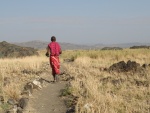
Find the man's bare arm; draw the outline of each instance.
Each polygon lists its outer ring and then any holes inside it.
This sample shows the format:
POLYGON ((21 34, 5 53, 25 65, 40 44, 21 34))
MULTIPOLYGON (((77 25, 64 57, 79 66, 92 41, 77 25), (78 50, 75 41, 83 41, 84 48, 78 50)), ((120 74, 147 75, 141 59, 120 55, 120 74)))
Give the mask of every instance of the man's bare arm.
POLYGON ((51 54, 50 53, 50 49, 47 45, 46 51, 47 49, 47 53, 51 54))
POLYGON ((47 51, 45 55, 46 55, 48 58, 50 54, 50 50, 48 46, 47 47, 46 49, 47 51))

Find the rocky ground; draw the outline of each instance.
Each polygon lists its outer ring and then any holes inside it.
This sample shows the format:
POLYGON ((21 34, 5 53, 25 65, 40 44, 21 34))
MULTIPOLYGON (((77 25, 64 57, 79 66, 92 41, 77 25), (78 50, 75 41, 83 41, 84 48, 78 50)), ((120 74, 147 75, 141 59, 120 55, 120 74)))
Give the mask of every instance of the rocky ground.
POLYGON ((68 82, 62 79, 65 78, 66 75, 60 75, 59 78, 59 82, 54 83, 53 80, 52 75, 51 77, 51 72, 49 71, 46 73, 44 73, 40 76, 45 80, 43 84, 43 88, 41 90, 37 90, 33 92, 32 96, 29 97, 29 100, 28 105, 25 109, 25 113, 67 113, 67 108, 65 104, 65 99, 64 99, 60 96, 62 91, 65 87, 67 83, 68 82))

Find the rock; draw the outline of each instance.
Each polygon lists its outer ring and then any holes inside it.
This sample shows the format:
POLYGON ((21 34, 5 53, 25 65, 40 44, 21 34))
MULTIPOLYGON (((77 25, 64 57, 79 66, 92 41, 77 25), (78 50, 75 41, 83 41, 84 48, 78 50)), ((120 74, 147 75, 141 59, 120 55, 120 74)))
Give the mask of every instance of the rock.
POLYGON ((123 61, 121 61, 110 66, 108 70, 109 71, 123 72, 131 72, 129 71, 135 72, 139 72, 143 71, 143 67, 140 66, 140 64, 135 62, 136 61, 129 61, 131 60, 127 61, 127 63, 126 63, 123 61))
POLYGON ((148 64, 143 64, 142 67, 145 68, 149 67, 148 64))
POLYGON ((17 108, 17 113, 23 113, 23 109, 20 107, 17 108))
POLYGON ((126 63, 123 61, 119 61, 121 62, 116 63, 111 66, 110 66, 108 70, 110 71, 114 71, 123 72, 126 70, 126 63))
POLYGON ((29 95, 27 96, 31 96, 33 92, 33 84, 31 82, 27 83, 24 87, 24 89, 22 93, 21 92, 22 95, 27 94, 29 95))
POLYGON ((84 106, 85 109, 90 110, 91 107, 92 109, 93 105, 90 103, 86 103, 84 106))
POLYGON ((75 106, 73 106, 69 108, 66 113, 75 113, 75 106))
POLYGON ((11 99, 8 99, 7 103, 11 105, 15 105, 17 103, 14 99, 10 98, 11 99))
POLYGON ((136 61, 131 61, 129 60, 126 65, 126 69, 127 67, 126 71, 129 71, 134 70, 135 71, 140 68, 140 64, 135 62, 136 61))
POLYGON ((25 109, 27 106, 29 99, 27 98, 21 98, 18 103, 18 107, 23 108, 21 109, 25 109))

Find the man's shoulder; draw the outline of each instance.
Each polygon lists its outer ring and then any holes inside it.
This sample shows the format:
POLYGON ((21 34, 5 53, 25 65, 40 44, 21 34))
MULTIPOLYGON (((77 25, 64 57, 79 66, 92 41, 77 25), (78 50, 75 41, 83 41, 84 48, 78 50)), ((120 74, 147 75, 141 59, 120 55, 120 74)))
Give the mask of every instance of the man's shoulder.
POLYGON ((60 45, 59 42, 54 42, 58 45, 60 45))
POLYGON ((51 45, 55 43, 54 42, 51 42, 47 45, 51 45))
POLYGON ((58 42, 54 42, 58 44, 60 43, 58 42))
POLYGON ((51 42, 47 45, 51 46, 49 45, 59 45, 59 46, 61 45, 57 42, 51 42))

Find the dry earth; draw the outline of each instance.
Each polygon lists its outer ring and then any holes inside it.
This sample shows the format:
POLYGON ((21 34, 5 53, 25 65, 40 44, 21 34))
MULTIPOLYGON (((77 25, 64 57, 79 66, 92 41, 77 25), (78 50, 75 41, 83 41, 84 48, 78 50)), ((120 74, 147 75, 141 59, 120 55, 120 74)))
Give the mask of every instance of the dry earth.
MULTIPOLYGON (((65 105, 64 100, 61 96, 60 98, 61 90, 65 88, 65 86, 67 83, 66 81, 62 81, 60 80, 59 82, 55 83, 52 82, 53 79, 51 74, 49 73, 43 73, 42 78, 45 79, 44 86, 41 90, 38 90, 34 91, 32 95, 29 99, 28 105, 26 109, 25 108, 25 113, 66 113, 67 111, 67 107, 65 105)), ((63 76, 62 74, 61 76, 63 76)))

